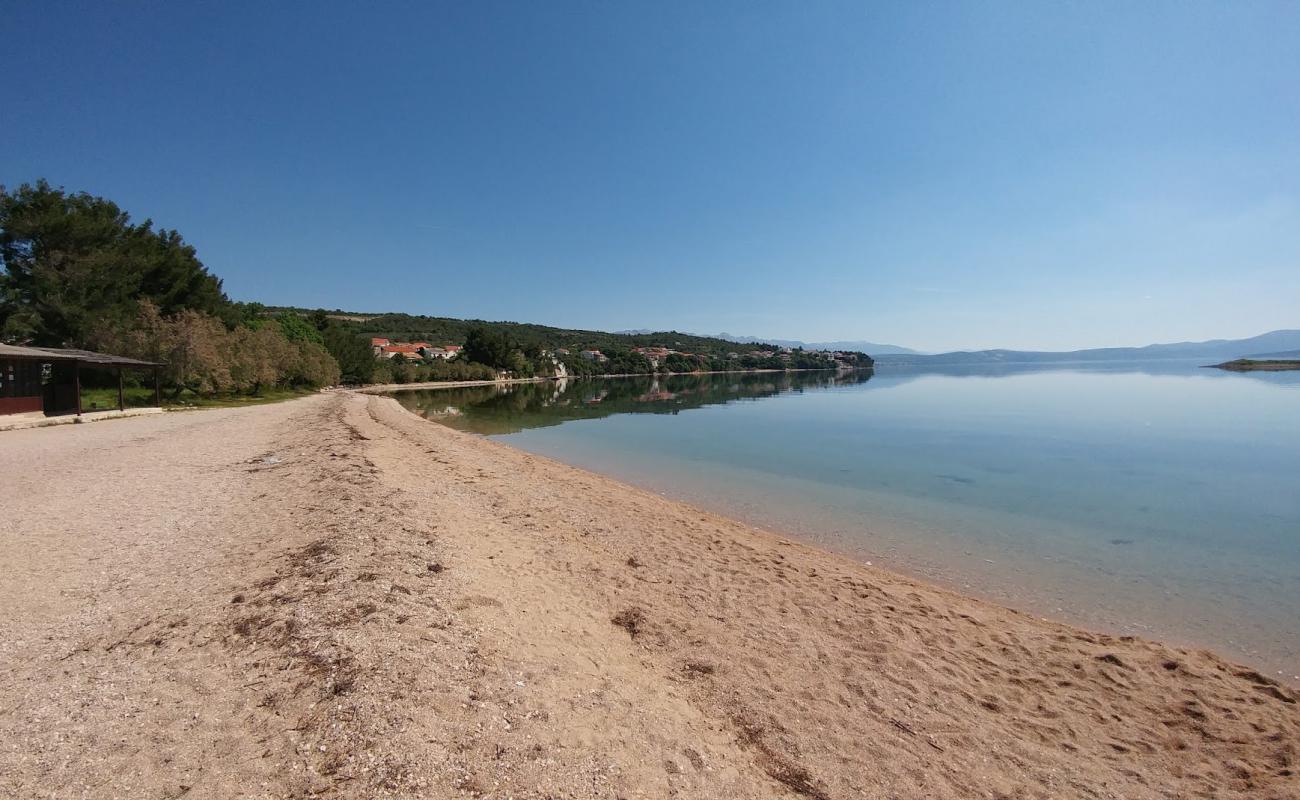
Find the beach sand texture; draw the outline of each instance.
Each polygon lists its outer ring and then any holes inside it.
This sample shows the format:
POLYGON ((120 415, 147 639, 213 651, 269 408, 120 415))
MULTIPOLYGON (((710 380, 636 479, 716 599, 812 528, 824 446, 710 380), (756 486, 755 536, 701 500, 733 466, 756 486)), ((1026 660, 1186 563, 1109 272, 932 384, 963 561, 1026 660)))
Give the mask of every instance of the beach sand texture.
POLYGON ((1208 653, 1092 633, 999 608, 782 538, 607 479, 418 419, 385 397, 332 393, 279 405, 174 414, 0 434, 0 796, 19 798, 432 797, 557 798, 1300 798, 1300 707, 1295 690, 1208 653))

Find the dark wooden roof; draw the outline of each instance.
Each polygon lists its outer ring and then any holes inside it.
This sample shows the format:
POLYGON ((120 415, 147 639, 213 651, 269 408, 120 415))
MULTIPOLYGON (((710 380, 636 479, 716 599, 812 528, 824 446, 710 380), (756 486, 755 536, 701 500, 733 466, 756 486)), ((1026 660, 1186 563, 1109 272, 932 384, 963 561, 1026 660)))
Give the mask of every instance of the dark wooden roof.
POLYGON ((148 367, 163 366, 159 363, 85 350, 73 349, 31 347, 0 344, 0 358, 14 358, 30 360, 76 362, 97 366, 124 367, 148 367))

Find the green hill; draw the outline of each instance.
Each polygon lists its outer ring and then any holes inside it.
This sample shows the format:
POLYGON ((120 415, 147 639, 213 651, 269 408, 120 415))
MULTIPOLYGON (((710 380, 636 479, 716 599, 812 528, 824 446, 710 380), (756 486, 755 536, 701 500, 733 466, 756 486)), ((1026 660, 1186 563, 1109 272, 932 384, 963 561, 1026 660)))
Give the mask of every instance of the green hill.
MULTIPOLYGON (((798 351, 782 357, 784 348, 775 344, 760 343, 742 344, 715 337, 694 335, 675 331, 618 333, 564 328, 507 321, 468 320, 397 313, 369 313, 336 310, 324 312, 326 316, 360 335, 406 342, 425 341, 434 345, 463 344, 471 328, 480 327, 503 334, 524 352, 568 350, 573 357, 585 350, 598 350, 610 355, 630 352, 634 348, 659 347, 704 357, 702 368, 754 367, 780 367, 775 363, 755 363, 783 357, 785 366, 804 368, 833 368, 837 364, 829 357, 798 351)), ((841 357, 841 362, 854 367, 871 367, 872 359, 864 353, 850 353, 841 357)), ((316 310, 288 307, 267 307, 270 313, 294 312, 306 316, 322 313, 316 310)))

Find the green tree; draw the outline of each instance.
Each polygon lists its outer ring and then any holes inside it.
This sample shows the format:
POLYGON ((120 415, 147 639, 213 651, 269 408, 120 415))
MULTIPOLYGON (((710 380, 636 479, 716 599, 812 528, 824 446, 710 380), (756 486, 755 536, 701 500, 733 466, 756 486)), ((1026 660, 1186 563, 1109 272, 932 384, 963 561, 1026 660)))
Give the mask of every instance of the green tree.
POLYGON ((246 391, 257 395, 265 388, 280 384, 297 357, 297 352, 274 325, 259 328, 240 326, 226 336, 226 348, 232 387, 236 391, 246 391))
POLYGON ((502 369, 513 369, 518 367, 520 359, 515 358, 516 349, 506 334, 500 330, 483 326, 475 326, 468 331, 462 353, 466 360, 502 369))
POLYGON ((320 331, 308 320, 293 312, 282 312, 276 318, 280 330, 286 339, 292 342, 306 341, 318 344, 323 344, 324 340, 320 331))
POLYGON ((267 320, 268 308, 260 302, 232 302, 229 311, 223 318, 231 329, 240 325, 256 328, 264 324, 267 320))
POLYGON ((25 184, 12 191, 0 191, 0 337, 47 346, 88 346, 106 330, 119 329, 134 320, 140 299, 150 300, 164 317, 188 309, 210 314, 226 315, 230 305, 217 278, 210 274, 196 256, 195 250, 174 230, 154 230, 151 221, 132 225, 128 214, 110 201, 84 193, 68 193, 41 180, 34 185, 25 184))
MULTIPOLYGON (((332 357, 337 361, 341 374, 339 380, 348 384, 363 384, 378 380, 375 374, 379 364, 367 340, 343 325, 330 324, 323 333, 324 345, 332 357)), ((390 382, 387 378, 392 376, 385 372, 384 380, 378 382, 390 382)))
POLYGON ((314 387, 335 385, 340 382, 341 373, 339 365, 322 344, 309 341, 299 341, 291 343, 297 351, 297 358, 288 375, 289 383, 296 386, 307 386, 314 387))
POLYGON ((667 371, 675 373, 688 373, 697 371, 702 368, 700 362, 696 358, 677 353, 671 353, 664 359, 664 367, 667 371))
POLYGON ((112 349, 125 355, 166 364, 162 377, 175 399, 186 389, 199 394, 209 394, 230 389, 231 384, 228 339, 229 334, 221 320, 189 309, 165 318, 151 301, 143 300, 134 322, 112 342, 112 349))

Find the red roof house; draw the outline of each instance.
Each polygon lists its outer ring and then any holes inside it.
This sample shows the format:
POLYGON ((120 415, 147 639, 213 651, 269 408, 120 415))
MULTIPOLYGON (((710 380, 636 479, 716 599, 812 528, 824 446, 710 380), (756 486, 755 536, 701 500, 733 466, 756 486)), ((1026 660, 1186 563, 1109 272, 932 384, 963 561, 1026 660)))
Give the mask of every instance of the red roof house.
POLYGON ((402 356, 408 358, 420 358, 419 349, 415 345, 409 344, 388 344, 380 347, 380 353, 383 357, 391 359, 398 356, 402 356))

